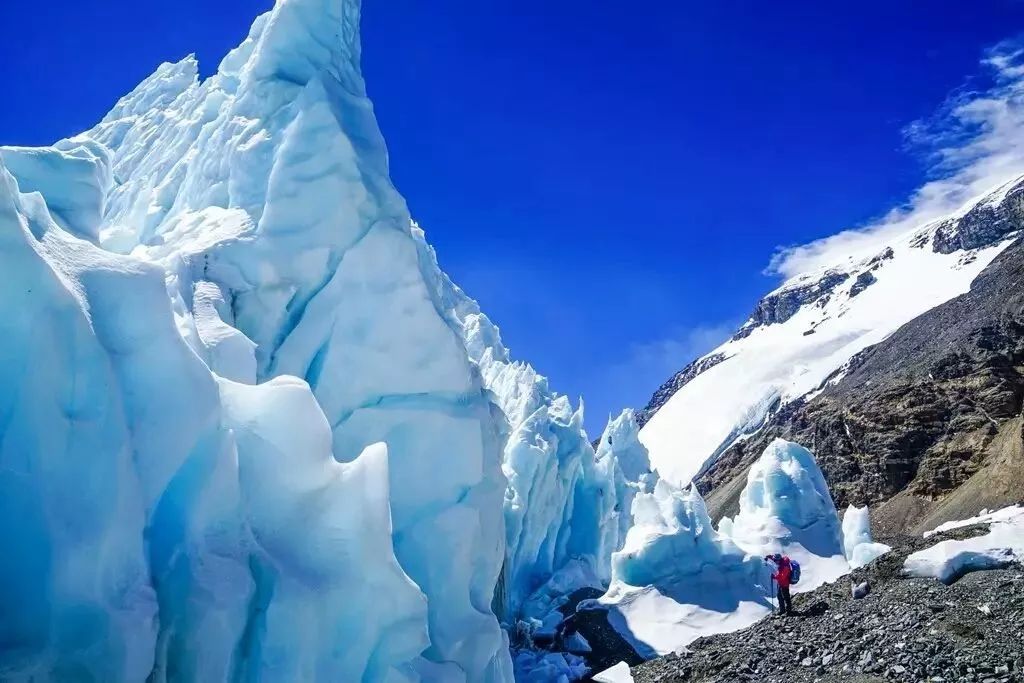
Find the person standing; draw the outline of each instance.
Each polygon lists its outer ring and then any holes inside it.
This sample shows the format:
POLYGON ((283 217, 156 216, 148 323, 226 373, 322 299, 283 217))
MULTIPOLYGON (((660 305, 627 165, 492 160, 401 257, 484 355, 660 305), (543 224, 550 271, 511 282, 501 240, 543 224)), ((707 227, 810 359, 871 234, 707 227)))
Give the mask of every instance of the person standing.
POLYGON ((790 559, 780 553, 776 553, 773 555, 766 556, 765 560, 772 563, 773 568, 772 578, 777 588, 777 593, 779 614, 785 616, 792 613, 792 604, 790 590, 792 575, 792 567, 790 559))

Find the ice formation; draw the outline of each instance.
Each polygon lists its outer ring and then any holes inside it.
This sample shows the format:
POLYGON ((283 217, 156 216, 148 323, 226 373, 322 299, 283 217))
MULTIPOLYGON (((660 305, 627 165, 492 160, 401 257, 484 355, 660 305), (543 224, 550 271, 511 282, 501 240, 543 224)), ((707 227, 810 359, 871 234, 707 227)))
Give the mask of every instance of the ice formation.
POLYGON ((0 368, 0 540, 21 550, 0 564, 0 678, 7 680, 179 680, 510 681, 514 671, 503 626, 543 621, 572 588, 608 582, 611 554, 623 544, 632 498, 653 482, 631 413, 613 420, 596 454, 582 427, 582 406, 575 408, 528 365, 511 361, 496 328, 444 274, 388 177, 387 155, 360 72, 357 0, 279 0, 210 78, 200 81, 194 58, 162 65, 92 129, 47 148, 0 147, 0 327, 4 340, 0 368))
POLYGON ((583 608, 607 610, 609 623, 644 657, 677 651, 699 636, 743 628, 769 612, 767 570, 759 558, 748 555, 727 537, 714 529, 702 498, 694 488, 680 490, 662 479, 651 492, 638 494, 633 506, 634 526, 630 529, 623 549, 613 555, 613 580, 607 593, 597 601, 584 604, 583 608))
POLYGON ((231 677, 281 681, 319 678, 380 680, 409 666, 426 644, 426 601, 394 558, 388 502, 388 452, 378 443, 344 465, 332 458, 330 427, 304 380, 280 377, 256 387, 218 379, 191 350, 175 325, 162 269, 144 261, 107 252, 65 230, 52 219, 39 194, 20 194, 14 178, 0 165, 0 266, 9 278, 0 301, 5 354, 0 373, 6 391, 0 409, 3 419, 0 538, 20 549, 0 567, 4 619, 0 623, 0 671, 4 680, 145 680, 226 680, 231 677))
POLYGON ((659 481, 651 494, 638 494, 633 507, 634 525, 629 531, 624 548, 613 556, 613 580, 607 593, 598 600, 585 603, 582 608, 607 610, 609 622, 643 657, 678 651, 700 636, 740 629, 768 614, 773 600, 769 568, 763 557, 779 551, 801 562, 804 576, 793 592, 809 591, 848 572, 838 514, 812 454, 801 446, 779 439, 770 444, 752 467, 740 499, 740 511, 735 520, 724 518, 716 531, 696 488, 680 489, 666 480, 659 481))
POLYGON ((808 591, 845 573, 849 568, 845 558, 841 524, 825 480, 811 452, 800 445, 776 438, 751 467, 745 488, 741 494, 738 515, 727 524, 732 539, 748 553, 760 557, 780 551, 801 563, 803 576, 796 591, 808 591))
POLYGON ((977 523, 990 523, 990 530, 981 536, 959 540, 946 540, 910 555, 905 560, 903 570, 905 574, 916 577, 933 578, 947 584, 952 583, 968 572, 1006 567, 1015 564, 1024 564, 1024 507, 1011 506, 998 511, 983 514, 967 520, 946 523, 931 533, 953 529, 977 523))
MULTIPOLYGON (((574 408, 568 398, 551 390, 548 380, 527 363, 512 360, 498 329, 471 298, 441 272, 438 303, 461 325, 467 353, 482 375, 483 384, 508 421, 508 433, 501 464, 508 483, 505 502, 506 556, 496 602, 499 615, 510 629, 520 620, 542 623, 575 587, 606 585, 610 577, 611 554, 623 544, 630 521, 630 506, 636 491, 648 489, 655 479, 631 409, 610 420, 596 453, 583 427, 583 405, 574 408)), ((436 255, 416 227, 421 259, 438 270, 436 255)))
POLYGON ((855 569, 866 565, 892 549, 889 545, 872 542, 869 510, 867 506, 859 508, 850 504, 844 514, 842 522, 844 553, 851 568, 855 569))

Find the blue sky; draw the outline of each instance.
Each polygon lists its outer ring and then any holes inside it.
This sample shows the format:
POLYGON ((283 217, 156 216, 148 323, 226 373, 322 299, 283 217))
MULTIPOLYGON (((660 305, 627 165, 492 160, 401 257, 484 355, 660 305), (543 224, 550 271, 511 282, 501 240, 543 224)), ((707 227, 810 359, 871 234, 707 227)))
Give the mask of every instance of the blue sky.
MULTIPOLYGON (((999 0, 972 2, 864 2, 858 3, 640 2, 520 0, 514 3, 448 0, 367 0, 364 4, 364 71, 391 154, 393 178, 439 253, 442 265, 496 320, 516 357, 531 361, 559 391, 587 398, 588 427, 598 431, 607 413, 628 405, 639 407, 669 374, 728 335, 779 277, 763 273, 777 247, 806 243, 868 222, 905 200, 928 178, 929 167, 918 149, 908 149, 906 130, 914 122, 934 115, 957 89, 970 88, 986 49, 1024 29, 1024 3, 999 0)), ((159 63, 196 52, 206 73, 243 37, 252 19, 269 1, 56 2, 42 14, 30 3, 4 3, 3 22, 19 29, 0 45, 0 75, 7 90, 0 112, 0 143, 43 144, 88 127, 159 63)))

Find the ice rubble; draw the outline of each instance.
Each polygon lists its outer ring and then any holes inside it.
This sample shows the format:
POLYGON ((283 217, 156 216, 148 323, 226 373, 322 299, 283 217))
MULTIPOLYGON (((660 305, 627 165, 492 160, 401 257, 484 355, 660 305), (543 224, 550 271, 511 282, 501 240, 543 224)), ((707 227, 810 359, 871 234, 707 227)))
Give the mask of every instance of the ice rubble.
POLYGON ((634 525, 629 531, 624 548, 613 556, 613 579, 610 589, 601 599, 583 604, 583 608, 608 610, 609 623, 645 657, 677 651, 700 636, 740 629, 765 616, 771 608, 770 573, 763 557, 779 551, 801 562, 804 576, 793 592, 809 591, 846 573, 850 569, 843 554, 843 541, 838 516, 822 475, 811 453, 801 446, 778 439, 771 443, 752 467, 740 499, 740 511, 735 520, 724 518, 716 531, 701 497, 693 486, 683 490, 664 480, 659 481, 651 494, 638 494, 633 506, 634 525))
POLYGON ((869 510, 867 506, 859 507, 850 505, 844 514, 842 522, 843 543, 845 556, 852 569, 864 566, 891 550, 890 546, 872 541, 869 510))
POLYGON ((905 560, 903 570, 905 574, 916 577, 933 578, 947 584, 952 583, 965 574, 974 571, 1001 568, 1015 564, 1024 563, 1024 507, 1011 506, 998 511, 983 514, 967 520, 946 523, 924 536, 977 523, 990 523, 990 531, 977 537, 960 540, 946 540, 910 555, 905 560))
POLYGON ((388 177, 387 156, 359 70, 358 3, 354 0, 279 0, 208 80, 199 81, 194 58, 162 65, 91 130, 43 149, 0 147, 0 330, 5 341, 0 359, 0 540, 25 550, 0 565, 0 677, 10 681, 90 677, 102 680, 183 680, 510 681, 513 672, 504 625, 541 620, 575 587, 609 580, 611 554, 623 543, 631 499, 653 482, 631 413, 612 422, 596 454, 582 428, 582 414, 526 364, 512 362, 490 320, 445 276, 388 177))

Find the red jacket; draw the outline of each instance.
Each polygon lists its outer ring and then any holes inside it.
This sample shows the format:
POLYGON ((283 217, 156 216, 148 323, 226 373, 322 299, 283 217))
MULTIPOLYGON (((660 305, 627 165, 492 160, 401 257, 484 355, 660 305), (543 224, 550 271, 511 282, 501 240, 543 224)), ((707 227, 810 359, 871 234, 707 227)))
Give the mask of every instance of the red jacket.
POLYGON ((772 577, 780 588, 784 588, 789 587, 791 583, 792 567, 789 558, 784 556, 779 563, 776 570, 772 575, 772 577))

